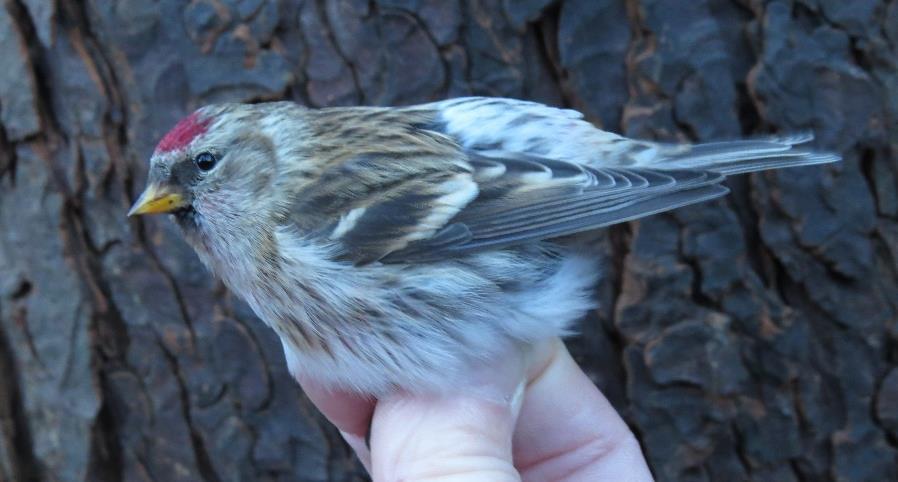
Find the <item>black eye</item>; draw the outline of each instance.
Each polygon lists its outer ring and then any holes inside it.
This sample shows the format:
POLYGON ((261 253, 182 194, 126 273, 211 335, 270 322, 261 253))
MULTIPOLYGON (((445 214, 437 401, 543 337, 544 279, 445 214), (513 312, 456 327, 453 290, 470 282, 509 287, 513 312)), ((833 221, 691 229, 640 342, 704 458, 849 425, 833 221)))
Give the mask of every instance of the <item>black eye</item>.
POLYGON ((209 152, 201 152, 194 157, 194 162, 200 170, 205 171, 209 171, 216 165, 217 159, 215 155, 209 152))

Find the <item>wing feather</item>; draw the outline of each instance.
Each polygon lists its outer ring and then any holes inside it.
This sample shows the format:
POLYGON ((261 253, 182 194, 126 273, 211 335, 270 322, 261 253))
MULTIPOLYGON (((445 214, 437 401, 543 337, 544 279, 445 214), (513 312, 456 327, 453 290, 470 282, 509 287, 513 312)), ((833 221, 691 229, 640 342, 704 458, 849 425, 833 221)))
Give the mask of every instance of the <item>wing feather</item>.
POLYGON ((668 171, 628 168, 594 168, 552 160, 543 160, 532 156, 510 160, 471 154, 475 179, 479 178, 477 169, 496 169, 496 164, 537 163, 561 174, 539 184, 545 187, 534 187, 524 174, 515 175, 515 170, 507 169, 501 179, 494 177, 480 186, 481 192, 490 192, 492 184, 500 183, 506 187, 501 196, 478 197, 456 215, 447 226, 430 239, 422 240, 383 258, 384 262, 419 261, 437 259, 489 248, 495 248, 567 235, 630 220, 725 195, 729 191, 719 184, 725 176, 713 172, 696 170, 668 171))
POLYGON ((547 239, 605 226, 723 195, 727 190, 719 185, 723 175, 701 170, 666 171, 642 168, 598 168, 529 155, 494 157, 470 151, 459 151, 461 158, 440 162, 442 169, 434 168, 435 159, 405 157, 400 170, 391 156, 370 154, 347 160, 324 176, 311 188, 298 194, 291 218, 301 229, 338 247, 344 258, 358 264, 376 262, 409 262, 445 258, 479 250, 547 239), (378 175, 369 175, 369 169, 378 170, 378 175))

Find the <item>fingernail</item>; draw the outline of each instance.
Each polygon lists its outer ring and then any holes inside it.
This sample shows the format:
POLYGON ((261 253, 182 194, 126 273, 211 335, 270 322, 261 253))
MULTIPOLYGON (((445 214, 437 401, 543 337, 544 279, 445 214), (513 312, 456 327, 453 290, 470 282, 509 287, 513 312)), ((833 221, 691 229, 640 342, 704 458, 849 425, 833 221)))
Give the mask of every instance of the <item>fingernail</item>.
POLYGON ((354 451, 366 470, 370 473, 371 471, 371 452, 364 438, 358 435, 345 432, 341 430, 340 433, 343 438, 346 442, 354 451))

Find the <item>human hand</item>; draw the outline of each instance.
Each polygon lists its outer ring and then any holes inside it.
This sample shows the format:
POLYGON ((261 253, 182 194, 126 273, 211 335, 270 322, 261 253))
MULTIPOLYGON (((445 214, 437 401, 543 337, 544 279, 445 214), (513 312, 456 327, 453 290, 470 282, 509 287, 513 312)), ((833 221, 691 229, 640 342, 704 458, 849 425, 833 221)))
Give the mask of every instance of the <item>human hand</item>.
POLYGON ((348 393, 328 390, 309 380, 299 380, 307 395, 337 427, 355 451, 376 482, 401 481, 650 481, 652 477, 635 437, 612 406, 576 364, 560 340, 553 340, 533 349, 530 353, 509 355, 500 362, 472 375, 469 384, 452 393, 438 396, 396 394, 376 401, 348 393), (370 449, 366 441, 370 429, 370 449))

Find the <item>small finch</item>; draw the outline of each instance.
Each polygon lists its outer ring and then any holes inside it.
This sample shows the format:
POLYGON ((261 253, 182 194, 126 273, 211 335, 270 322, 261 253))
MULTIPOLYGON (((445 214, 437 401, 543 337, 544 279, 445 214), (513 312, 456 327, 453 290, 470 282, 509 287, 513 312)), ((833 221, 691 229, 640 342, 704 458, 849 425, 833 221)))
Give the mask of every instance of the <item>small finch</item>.
POLYGON ((377 396, 396 390, 441 391, 456 385, 476 364, 487 363, 505 350, 565 334, 573 322, 594 305, 591 293, 598 274, 596 263, 568 236, 723 196, 729 191, 720 184, 727 175, 775 168, 828 163, 840 158, 803 147, 813 136, 803 135, 691 145, 675 145, 628 139, 593 127, 577 112, 524 101, 495 98, 462 98, 414 106, 309 109, 290 102, 209 105, 183 119, 160 141, 151 159, 147 187, 128 214, 170 213, 203 262, 280 336, 291 372, 329 386, 377 396))

